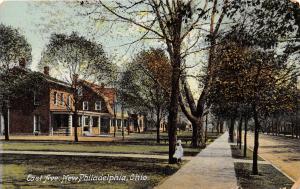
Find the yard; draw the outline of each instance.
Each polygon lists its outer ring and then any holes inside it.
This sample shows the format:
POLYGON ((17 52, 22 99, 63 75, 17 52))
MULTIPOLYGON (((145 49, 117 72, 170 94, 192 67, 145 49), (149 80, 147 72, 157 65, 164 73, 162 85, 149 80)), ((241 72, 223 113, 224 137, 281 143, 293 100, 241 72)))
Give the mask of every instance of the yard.
MULTIPOLYGON (((183 165, 181 164, 169 165, 167 159, 143 158, 138 158, 130 157, 130 154, 155 155, 159 155, 168 156, 168 146, 167 141, 162 141, 160 145, 155 142, 155 133, 133 133, 125 138, 125 140, 105 141, 94 141, 74 143, 70 141, 40 141, 36 140, 24 141, 17 140, 6 142, 1 140, 0 147, 5 151, 44 151, 67 152, 78 152, 128 154, 128 157, 98 157, 76 156, 35 155, 15 154, 2 154, 0 162, 3 171, 2 176, 2 183, 3 188, 56 188, 60 187, 67 188, 98 188, 152 188, 177 171, 183 165), (106 179, 112 177, 111 181, 106 179), (66 180, 68 177, 71 181, 66 180)), ((184 156, 193 156, 199 153, 201 149, 190 148, 190 142, 183 143, 184 152, 184 156)), ((191 138, 191 133, 186 132, 179 134, 179 139, 182 137, 191 138)), ((208 143, 213 141, 218 136, 216 134, 208 136, 208 143)), ((168 136, 164 133, 161 138, 165 138, 168 136)))
POLYGON ((2 155, 0 162, 1 162, 3 172, 2 181, 2 188, 70 188, 152 188, 166 177, 171 175, 179 169, 181 165, 168 165, 167 160, 147 159, 125 158, 108 158, 86 157, 55 156, 9 155, 2 155), (105 176, 116 176, 123 177, 119 180, 104 180, 105 176), (68 176, 74 177, 78 177, 80 179, 69 181, 65 178, 68 176), (96 181, 91 178, 92 177, 97 177, 96 181), (57 177, 57 180, 49 180, 54 178, 57 177), (84 179, 84 175, 90 177, 84 179))

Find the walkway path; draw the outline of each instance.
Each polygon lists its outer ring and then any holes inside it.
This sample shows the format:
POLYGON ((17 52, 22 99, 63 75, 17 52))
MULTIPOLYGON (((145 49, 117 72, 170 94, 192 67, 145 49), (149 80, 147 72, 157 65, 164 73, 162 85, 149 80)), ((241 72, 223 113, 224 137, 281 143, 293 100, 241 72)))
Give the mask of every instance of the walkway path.
POLYGON ((168 188, 177 189, 187 188, 192 189, 234 189, 238 188, 235 173, 234 167, 234 163, 233 159, 231 155, 230 143, 228 143, 228 134, 227 132, 221 136, 200 153, 173 175, 166 180, 156 188, 161 189, 170 189, 168 188))
MULTIPOLYGON (((270 162, 275 166, 283 171, 295 181, 300 180, 300 140, 277 136, 271 136, 263 134, 259 134, 259 147, 258 151, 260 156, 270 162)), ((249 133, 248 138, 248 146, 253 149, 253 141, 254 137, 253 133, 249 133)))
MULTIPOLYGON (((120 157, 137 158, 141 158, 160 159, 168 159, 168 156, 166 155, 160 155, 140 154, 133 154, 127 153, 129 154, 123 153, 98 153, 78 152, 68 152, 48 151, 14 151, 6 150, 4 151, 0 150, 0 154, 17 154, 36 155, 47 155, 66 156, 80 156, 99 157, 120 157)), ((190 160, 194 157, 189 156, 184 158, 186 160, 190 160)))

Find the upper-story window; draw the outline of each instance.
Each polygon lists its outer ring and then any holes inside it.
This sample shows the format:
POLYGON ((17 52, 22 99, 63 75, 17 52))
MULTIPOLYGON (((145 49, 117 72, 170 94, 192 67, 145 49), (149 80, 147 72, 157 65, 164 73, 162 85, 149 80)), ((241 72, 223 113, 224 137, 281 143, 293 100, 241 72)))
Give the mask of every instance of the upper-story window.
POLYGON ((64 95, 65 94, 61 93, 61 105, 64 105, 64 95))
POLYGON ((78 96, 83 96, 83 90, 82 86, 79 86, 77 92, 78 92, 78 96))
POLYGON ((56 106, 57 104, 57 92, 54 92, 54 100, 53 102, 56 106))
POLYGON ((34 99, 34 105, 39 105, 40 99, 39 100, 39 95, 35 92, 33 93, 34 97, 33 95, 34 99))
POLYGON ((95 104, 95 110, 101 110, 101 101, 96 101, 95 104))
POLYGON ((84 101, 83 104, 83 110, 88 110, 88 101, 84 101))
POLYGON ((67 100, 67 106, 70 107, 71 105, 71 97, 72 96, 68 95, 67 100))

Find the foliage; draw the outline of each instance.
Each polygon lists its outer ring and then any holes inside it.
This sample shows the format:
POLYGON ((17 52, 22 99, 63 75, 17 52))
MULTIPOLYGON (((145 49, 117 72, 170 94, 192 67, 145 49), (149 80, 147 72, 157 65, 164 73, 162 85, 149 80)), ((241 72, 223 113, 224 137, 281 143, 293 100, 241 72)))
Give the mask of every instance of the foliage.
POLYGON ((161 119, 165 116, 168 105, 169 94, 168 92, 170 85, 170 66, 169 61, 165 54, 163 50, 159 49, 149 49, 151 50, 146 50, 139 53, 135 56, 134 60, 127 65, 125 70, 120 81, 120 89, 121 87, 120 95, 124 102, 126 107, 138 111, 145 112, 148 116, 152 114, 156 115, 159 114, 161 119))
POLYGON ((102 46, 102 45, 86 39, 74 32, 70 35, 60 34, 52 34, 50 41, 46 49, 43 53, 40 65, 39 64, 40 68, 44 66, 51 65, 51 69, 55 70, 56 74, 65 76, 64 80, 70 83, 72 83, 74 79, 73 77, 76 73, 81 79, 100 80, 110 78, 110 74, 113 72, 114 68, 111 62, 107 58, 102 46))
POLYGON ((0 39, 0 71, 2 71, 5 69, 11 68, 13 66, 17 64, 20 59, 24 58, 26 62, 30 62, 32 58, 31 55, 31 47, 26 40, 24 36, 19 33, 19 31, 9 26, 6 26, 2 24, 0 24, 0 34, 1 32, 0 39))

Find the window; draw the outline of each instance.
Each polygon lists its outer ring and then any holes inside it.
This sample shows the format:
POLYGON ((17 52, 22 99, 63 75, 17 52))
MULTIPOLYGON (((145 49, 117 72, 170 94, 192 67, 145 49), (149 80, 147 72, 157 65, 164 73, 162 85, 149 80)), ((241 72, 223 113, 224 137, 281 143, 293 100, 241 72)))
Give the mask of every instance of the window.
POLYGON ((88 103, 89 102, 85 101, 83 103, 83 110, 88 110, 88 103))
POLYGON ((101 110, 101 101, 96 101, 95 104, 95 110, 101 110))
POLYGON ((83 117, 84 119, 84 126, 89 126, 90 122, 89 116, 85 116, 83 117))
POLYGON ((67 106, 70 107, 71 105, 71 97, 72 96, 68 95, 67 102, 67 106))
POLYGON ((34 105, 39 105, 39 97, 35 91, 34 94, 34 105))
POLYGON ((61 93, 61 105, 64 105, 64 95, 65 94, 61 93))
POLYGON ((57 92, 54 92, 54 104, 57 105, 57 92))
POLYGON ((83 96, 83 90, 82 86, 79 86, 77 90, 78 96, 83 96))

